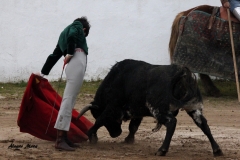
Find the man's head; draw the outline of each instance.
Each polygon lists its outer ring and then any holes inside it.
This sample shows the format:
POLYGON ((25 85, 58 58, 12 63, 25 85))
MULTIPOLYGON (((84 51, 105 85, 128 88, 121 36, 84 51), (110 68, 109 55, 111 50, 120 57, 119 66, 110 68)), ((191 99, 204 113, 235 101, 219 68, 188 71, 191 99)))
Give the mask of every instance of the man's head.
POLYGON ((86 38, 88 36, 91 25, 90 26, 88 19, 87 21, 87 17, 83 16, 83 17, 75 19, 74 21, 78 21, 82 23, 85 35, 86 38))

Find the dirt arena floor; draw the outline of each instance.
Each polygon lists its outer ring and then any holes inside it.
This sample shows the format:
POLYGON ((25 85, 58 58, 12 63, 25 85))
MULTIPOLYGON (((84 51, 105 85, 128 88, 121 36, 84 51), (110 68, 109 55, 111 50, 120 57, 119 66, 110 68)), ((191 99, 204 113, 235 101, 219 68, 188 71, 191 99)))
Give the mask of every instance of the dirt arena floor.
MULTIPOLYGON (((144 119, 136 135, 136 139, 134 144, 127 144, 123 143, 124 139, 128 133, 128 126, 129 122, 124 122, 122 126, 123 132, 118 138, 111 138, 105 128, 101 128, 98 132, 99 142, 95 145, 91 144, 87 141, 79 144, 82 145, 74 152, 70 152, 58 151, 53 148, 54 142, 45 141, 32 136, 26 133, 20 133, 17 124, 17 118, 21 99, 17 98, 13 98, 9 99, 3 98, 0 99, 0 120, 1 124, 0 131, 0 159, 69 159, 82 159, 80 160, 101 159, 105 160, 112 159, 118 159, 131 160, 135 159, 140 160, 146 159, 153 160, 161 159, 166 160, 210 160, 214 159, 235 160, 240 159, 240 104, 236 99, 232 100, 225 98, 212 98, 204 97, 204 113, 214 137, 219 144, 224 154, 222 157, 213 157, 211 147, 207 138, 202 132, 194 123, 190 117, 182 110, 177 117, 178 121, 175 133, 170 146, 169 151, 165 157, 161 157, 155 156, 155 153, 158 149, 163 141, 165 134, 165 127, 163 127, 157 132, 152 132, 152 130, 155 126, 154 119, 149 117, 144 119), (7 149, 11 144, 24 146, 28 144, 37 146, 37 148, 33 148, 7 149)), ((75 108, 78 110, 91 101, 93 96, 88 95, 79 99, 75 108)), ((93 122, 95 122, 89 111, 84 115, 93 122)))

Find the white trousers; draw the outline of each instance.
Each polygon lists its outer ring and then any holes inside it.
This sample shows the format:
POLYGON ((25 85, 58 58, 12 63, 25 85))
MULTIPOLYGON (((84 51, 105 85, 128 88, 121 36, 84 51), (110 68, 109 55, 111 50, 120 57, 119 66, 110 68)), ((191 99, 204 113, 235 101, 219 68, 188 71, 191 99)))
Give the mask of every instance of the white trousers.
POLYGON ((72 111, 74 107, 76 100, 77 97, 80 91, 82 85, 85 72, 87 64, 87 55, 80 49, 76 49, 76 50, 73 57, 72 57, 70 61, 67 65, 65 70, 66 78, 66 87, 65 87, 63 96, 59 112, 58 111, 58 115, 54 128, 55 128, 59 130, 69 131, 72 115, 72 111))

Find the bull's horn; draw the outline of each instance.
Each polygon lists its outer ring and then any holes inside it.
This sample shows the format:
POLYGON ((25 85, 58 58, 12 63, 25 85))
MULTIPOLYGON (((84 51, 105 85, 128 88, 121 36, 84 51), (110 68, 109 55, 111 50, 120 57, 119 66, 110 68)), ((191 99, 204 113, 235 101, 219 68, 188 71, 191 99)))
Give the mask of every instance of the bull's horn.
POLYGON ((90 109, 92 105, 93 104, 88 104, 90 105, 85 106, 80 112, 76 119, 78 120, 83 114, 89 110, 90 110, 90 109))

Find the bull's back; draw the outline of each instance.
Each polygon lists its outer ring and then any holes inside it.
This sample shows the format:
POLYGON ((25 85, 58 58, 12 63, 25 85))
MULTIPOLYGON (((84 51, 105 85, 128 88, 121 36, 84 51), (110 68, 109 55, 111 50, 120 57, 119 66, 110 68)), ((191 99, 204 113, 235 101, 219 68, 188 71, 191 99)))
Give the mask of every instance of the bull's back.
POLYGON ((178 71, 180 67, 176 65, 155 65, 147 63, 143 61, 135 60, 131 59, 127 59, 116 63, 110 70, 110 71, 104 79, 98 89, 95 97, 100 99, 100 100, 104 99, 106 94, 110 95, 110 92, 115 94, 117 94, 113 96, 120 96, 125 95, 127 98, 132 95, 146 91, 149 86, 149 83, 152 84, 165 82, 170 80, 170 77, 174 76, 175 72, 177 72, 178 71))
POLYGON ((126 59, 115 64, 112 68, 105 80, 110 82, 108 83, 110 83, 117 80, 125 83, 123 84, 128 86, 125 87, 133 88, 134 85, 138 88, 148 83, 153 83, 161 81, 170 81, 172 77, 173 77, 182 72, 182 67, 177 65, 154 65, 143 61, 128 59, 126 59))
POLYGON ((141 61, 133 60, 129 60, 129 59, 117 63, 113 68, 118 70, 118 76, 116 76, 114 82, 109 82, 114 84, 115 85, 119 85, 122 87, 118 89, 121 90, 126 97, 125 98, 127 99, 134 100, 138 99, 139 101, 144 100, 145 100, 146 93, 149 89, 151 87, 161 89, 159 86, 162 86, 162 90, 166 90, 169 85, 170 85, 172 78, 181 72, 182 72, 182 68, 180 66, 174 65, 154 65, 141 61))

